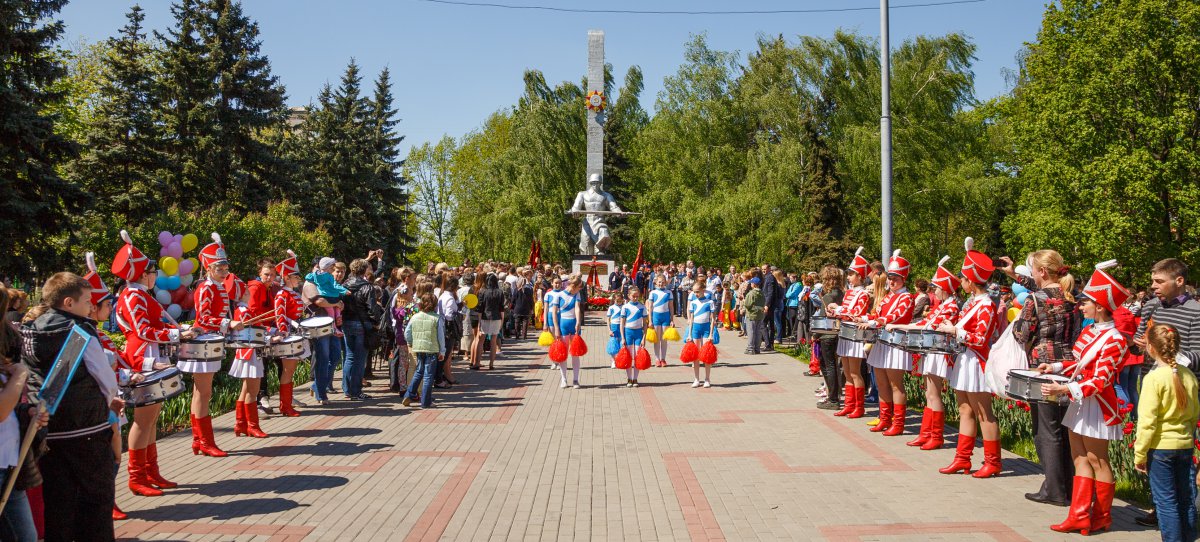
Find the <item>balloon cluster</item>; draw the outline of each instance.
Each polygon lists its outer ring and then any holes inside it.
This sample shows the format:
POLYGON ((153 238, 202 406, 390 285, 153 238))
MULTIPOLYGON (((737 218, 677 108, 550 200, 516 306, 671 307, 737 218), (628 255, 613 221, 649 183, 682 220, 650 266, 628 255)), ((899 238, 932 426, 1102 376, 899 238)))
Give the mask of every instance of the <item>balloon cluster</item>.
MULTIPOLYGON (((1019 283, 1014 281, 1012 288, 1014 296, 1013 306, 1007 311, 1007 321, 1011 322, 1018 318, 1025 302, 1031 294, 1030 291, 1019 283)), ((1019 265, 1014 270, 1017 274, 1027 276, 1032 276, 1031 270, 1025 265, 1019 265)))
POLYGON ((155 298, 165 309, 172 318, 179 318, 183 311, 193 309, 194 302, 188 288, 194 280, 193 274, 199 267, 198 260, 193 257, 185 258, 184 253, 195 250, 198 245, 198 238, 193 234, 173 234, 168 231, 161 231, 157 237, 161 247, 159 252, 158 269, 158 276, 155 283, 155 298))

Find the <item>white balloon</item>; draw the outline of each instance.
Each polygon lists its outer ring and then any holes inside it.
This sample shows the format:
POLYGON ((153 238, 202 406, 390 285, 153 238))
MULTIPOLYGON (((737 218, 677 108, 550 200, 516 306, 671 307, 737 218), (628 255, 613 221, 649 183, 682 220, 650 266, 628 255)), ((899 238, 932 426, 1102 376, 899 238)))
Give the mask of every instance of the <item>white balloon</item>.
POLYGON ((192 274, 186 274, 180 276, 181 285, 186 287, 191 285, 194 279, 192 274))
POLYGON ((161 305, 166 306, 171 304, 171 296, 169 291, 159 289, 155 292, 155 298, 161 305))
POLYGON ((181 307, 177 304, 170 304, 166 309, 168 314, 173 318, 179 318, 182 311, 181 307))
POLYGON ((1030 268, 1026 265, 1019 265, 1014 268, 1015 273, 1028 277, 1032 278, 1032 272, 1030 268))

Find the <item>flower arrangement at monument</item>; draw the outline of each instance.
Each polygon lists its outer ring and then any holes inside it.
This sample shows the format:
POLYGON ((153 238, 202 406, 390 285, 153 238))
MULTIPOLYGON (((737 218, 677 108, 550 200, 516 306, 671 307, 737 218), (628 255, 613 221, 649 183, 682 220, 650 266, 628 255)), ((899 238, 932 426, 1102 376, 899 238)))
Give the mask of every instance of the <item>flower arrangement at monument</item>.
POLYGON ((594 297, 587 300, 587 310, 606 310, 611 303, 610 299, 603 297, 594 297))

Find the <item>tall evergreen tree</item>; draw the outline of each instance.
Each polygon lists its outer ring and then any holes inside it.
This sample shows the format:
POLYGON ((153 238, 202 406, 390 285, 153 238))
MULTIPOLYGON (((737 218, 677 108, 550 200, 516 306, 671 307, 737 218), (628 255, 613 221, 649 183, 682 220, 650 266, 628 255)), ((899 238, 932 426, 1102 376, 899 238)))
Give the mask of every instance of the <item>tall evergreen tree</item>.
POLYGON ((92 210, 105 215, 118 215, 128 224, 140 223, 148 216, 157 212, 162 199, 162 171, 166 166, 165 155, 162 151, 161 131, 153 116, 157 106, 152 74, 147 64, 150 49, 142 29, 144 13, 136 4, 127 14, 127 24, 121 29, 119 37, 110 38, 107 42, 112 54, 103 57, 102 78, 96 110, 84 136, 83 146, 86 151, 69 169, 71 179, 83 186, 93 198, 92 210))
POLYGON ((199 209, 216 203, 221 197, 213 189, 215 152, 216 116, 214 109, 216 98, 216 70, 207 55, 207 49, 200 37, 202 29, 209 26, 207 12, 198 0, 181 0, 170 7, 176 24, 164 34, 156 32, 156 38, 164 44, 160 57, 161 72, 157 87, 160 106, 159 114, 166 138, 164 149, 171 159, 171 166, 166 177, 167 183, 168 201, 176 202, 182 209, 199 209))
POLYGON ((72 143, 54 132, 54 117, 43 113, 49 105, 61 99, 61 94, 48 89, 65 74, 65 68, 52 53, 52 46, 62 35, 64 27, 61 21, 52 20, 66 2, 62 0, 11 0, 0 3, 0 195, 0 244, 0 274, 12 277, 29 277, 55 269, 67 262, 63 243, 54 242, 52 238, 70 231, 72 215, 80 210, 84 202, 83 192, 59 176, 55 167, 74 156, 75 148, 72 143))
POLYGON ((405 139, 395 131, 400 119, 396 119, 397 112, 393 106, 392 86, 389 69, 385 67, 375 81, 374 93, 368 104, 366 125, 375 162, 376 183, 381 190, 379 202, 384 221, 380 225, 383 235, 381 248, 385 248, 385 254, 397 256, 399 262, 409 262, 409 256, 415 247, 406 227, 409 222, 408 213, 408 197, 405 191, 406 179, 397 173, 404 162, 399 153, 399 145, 405 139))

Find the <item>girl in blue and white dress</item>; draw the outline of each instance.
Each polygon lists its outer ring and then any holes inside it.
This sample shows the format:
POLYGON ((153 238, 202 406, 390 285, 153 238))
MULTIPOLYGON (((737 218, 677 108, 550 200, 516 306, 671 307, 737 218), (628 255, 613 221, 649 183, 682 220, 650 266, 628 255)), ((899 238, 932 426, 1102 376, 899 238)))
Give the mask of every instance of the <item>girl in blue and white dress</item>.
MULTIPOLYGON (((552 307, 556 304, 559 295, 562 291, 562 279, 554 274, 550 282, 550 289, 545 291, 542 297, 543 329, 549 332, 557 337, 557 328, 554 323, 552 311, 552 307)), ((547 358, 551 369, 554 370, 558 364, 554 363, 547 358)))
MULTIPOLYGON (((622 332, 621 328, 624 305, 624 299, 621 293, 618 291, 612 294, 609 307, 607 311, 606 317, 610 330, 610 337, 616 338, 619 344, 621 337, 622 332)), ((612 364, 611 368, 616 368, 615 359, 615 355, 612 355, 612 364)))
MULTIPOLYGON (((630 356, 636 361, 638 349, 642 347, 646 327, 649 323, 650 317, 645 305, 640 302, 640 292, 636 286, 629 289, 629 300, 622 308, 622 346, 629 349, 630 356)), ((635 361, 627 370, 627 387, 638 387, 637 379, 639 371, 635 361)))
MULTIPOLYGON (((715 308, 713 295, 706 291, 705 282, 701 280, 697 280, 689 297, 687 312, 689 323, 688 333, 689 339, 696 342, 697 348, 702 348, 706 341, 710 341, 716 321, 714 317, 715 308)), ((711 366, 698 359, 692 362, 695 377, 692 387, 710 388, 711 366), (704 365, 705 375, 703 382, 700 380, 700 365, 704 365)))
MULTIPOLYGON (((566 289, 559 291, 555 297, 551 310, 555 320, 554 332, 569 345, 580 332, 580 326, 582 322, 582 304, 580 300, 580 292, 583 286, 583 280, 577 274, 569 278, 569 283, 566 289)), ((579 377, 581 362, 580 356, 570 355, 573 374, 572 387, 576 389, 580 389, 579 377)), ((562 379, 560 385, 560 389, 568 387, 566 362, 558 364, 562 379)))
POLYGON ((662 338, 665 328, 670 327, 672 323, 673 305, 674 305, 672 293, 667 289, 667 278, 660 273, 654 280, 654 289, 648 295, 647 300, 651 310, 650 315, 652 325, 658 338, 654 345, 654 357, 658 366, 665 367, 667 354, 668 342, 662 338))

